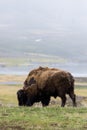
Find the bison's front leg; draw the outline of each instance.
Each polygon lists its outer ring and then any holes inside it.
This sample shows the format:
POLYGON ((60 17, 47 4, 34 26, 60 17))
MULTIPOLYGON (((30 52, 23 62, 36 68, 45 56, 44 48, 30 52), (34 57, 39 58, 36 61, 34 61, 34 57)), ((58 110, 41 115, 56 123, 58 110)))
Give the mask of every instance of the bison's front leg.
POLYGON ((66 96, 65 95, 61 97, 62 102, 61 107, 64 107, 66 102, 66 96))
POLYGON ((42 106, 45 107, 43 106, 48 106, 50 101, 50 97, 43 97, 41 100, 42 106))
POLYGON ((31 101, 29 97, 28 98, 26 104, 26 106, 32 106, 34 104, 32 103, 31 102, 31 101))

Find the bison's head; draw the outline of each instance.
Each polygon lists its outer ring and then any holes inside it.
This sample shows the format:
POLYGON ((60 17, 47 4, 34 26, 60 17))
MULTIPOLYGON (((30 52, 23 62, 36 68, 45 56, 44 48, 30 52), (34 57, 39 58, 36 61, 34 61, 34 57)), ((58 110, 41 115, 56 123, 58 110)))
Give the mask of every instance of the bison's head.
POLYGON ((27 87, 26 86, 26 90, 25 88, 24 90, 27 95, 28 100, 27 101, 26 106, 32 106, 34 102, 38 101, 38 89, 37 84, 33 84, 31 85, 27 87))
POLYGON ((17 91, 17 95, 18 103, 19 106, 25 106, 27 101, 27 96, 25 92, 23 92, 25 91, 21 89, 17 91))

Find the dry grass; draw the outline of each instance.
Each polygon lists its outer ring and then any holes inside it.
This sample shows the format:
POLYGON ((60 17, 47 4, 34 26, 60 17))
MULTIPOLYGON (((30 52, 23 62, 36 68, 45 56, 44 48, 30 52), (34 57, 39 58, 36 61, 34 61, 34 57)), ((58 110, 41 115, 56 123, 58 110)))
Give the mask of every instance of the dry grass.
POLYGON ((13 105, 17 105, 17 100, 16 93, 20 87, 21 88, 23 87, 21 86, 13 86, 3 85, 1 86, 0 84, 0 100, 1 104, 8 104, 13 105))
POLYGON ((28 75, 0 75, 0 82, 10 82, 14 81, 19 82, 24 82, 24 81, 27 76, 28 75))
POLYGON ((23 85, 22 85, 26 77, 26 75, 0 75, 0 100, 1 104, 2 102, 6 104, 9 102, 11 104, 17 104, 17 100, 16 93, 18 90, 19 89, 23 87, 23 85), (17 83, 18 81, 18 84, 6 84, 7 81, 8 83, 11 82, 16 82, 17 83))
POLYGON ((75 91, 76 95, 81 96, 87 97, 87 88, 83 89, 75 89, 75 91))

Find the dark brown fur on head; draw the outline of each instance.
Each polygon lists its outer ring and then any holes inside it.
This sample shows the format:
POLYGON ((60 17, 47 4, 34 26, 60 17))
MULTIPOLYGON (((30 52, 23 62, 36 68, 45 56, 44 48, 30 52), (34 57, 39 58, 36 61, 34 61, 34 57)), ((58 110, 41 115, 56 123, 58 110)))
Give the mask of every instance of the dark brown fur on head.
POLYGON ((22 89, 21 89, 17 91, 17 95, 18 103, 19 106, 26 106, 27 98, 27 96, 24 90, 22 89))

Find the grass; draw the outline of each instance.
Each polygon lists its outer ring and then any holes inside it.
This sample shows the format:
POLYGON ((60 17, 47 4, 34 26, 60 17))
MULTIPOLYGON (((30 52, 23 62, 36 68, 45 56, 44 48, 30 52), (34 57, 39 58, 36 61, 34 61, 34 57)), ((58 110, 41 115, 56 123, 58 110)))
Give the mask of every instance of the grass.
POLYGON ((0 83, 5 82, 13 82, 11 81, 15 82, 19 82, 23 83, 25 79, 27 76, 28 75, 6 75, 2 74, 1 76, 0 74, 0 83))
POLYGON ((10 86, 6 85, 0 85, 0 101, 4 104, 12 104, 17 105, 17 103, 16 92, 21 88, 23 87, 20 85, 8 85, 10 86))
POLYGON ((80 96, 86 96, 87 98, 87 85, 84 85, 84 83, 80 85, 76 85, 75 88, 75 93, 80 96))
POLYGON ((13 129, 20 130, 51 130, 55 129, 54 130, 86 130, 87 128, 87 109, 85 108, 70 108, 52 107, 47 107, 43 108, 35 107, 37 108, 33 107, 28 108, 26 107, 10 107, 12 108, 6 107, 0 107, 0 129, 4 130, 15 130, 13 129))

